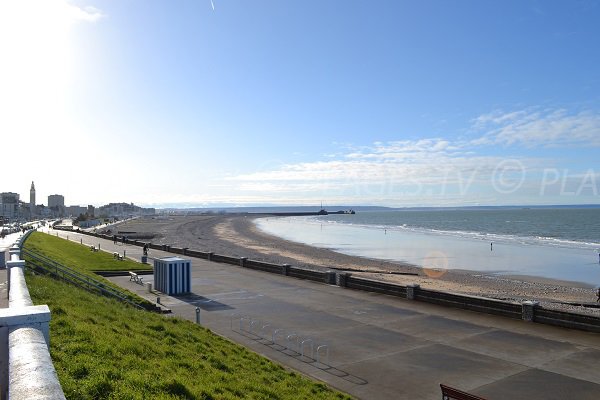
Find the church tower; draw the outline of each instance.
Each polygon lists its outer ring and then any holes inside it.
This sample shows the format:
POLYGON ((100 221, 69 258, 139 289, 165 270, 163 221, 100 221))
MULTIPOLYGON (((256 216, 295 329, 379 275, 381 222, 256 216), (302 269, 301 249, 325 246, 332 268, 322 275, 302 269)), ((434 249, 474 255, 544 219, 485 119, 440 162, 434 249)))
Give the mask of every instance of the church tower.
POLYGON ((35 192, 35 186, 33 180, 31 185, 30 192, 30 216, 33 217, 35 216, 36 212, 35 192))

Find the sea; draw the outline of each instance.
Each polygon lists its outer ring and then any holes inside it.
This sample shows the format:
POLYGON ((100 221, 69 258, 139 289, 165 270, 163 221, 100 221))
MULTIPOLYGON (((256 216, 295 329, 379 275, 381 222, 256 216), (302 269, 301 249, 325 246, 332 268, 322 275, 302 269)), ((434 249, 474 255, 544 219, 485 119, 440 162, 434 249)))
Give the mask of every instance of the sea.
POLYGON ((257 226, 265 232, 290 240, 361 257, 408 263, 434 270, 458 269, 480 272, 490 276, 502 276, 517 279, 521 276, 532 276, 574 282, 592 287, 600 286, 600 208, 523 208, 393 210, 385 211, 361 211, 354 214, 337 214, 318 216, 286 217, 272 217, 257 219, 257 226))

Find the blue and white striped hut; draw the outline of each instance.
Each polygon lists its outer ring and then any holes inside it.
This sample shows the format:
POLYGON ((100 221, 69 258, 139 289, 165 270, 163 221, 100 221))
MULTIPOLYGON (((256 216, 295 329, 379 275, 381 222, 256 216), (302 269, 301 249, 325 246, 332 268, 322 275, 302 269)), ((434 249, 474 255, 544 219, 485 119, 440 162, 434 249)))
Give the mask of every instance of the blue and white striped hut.
POLYGON ((154 287, 155 289, 168 295, 176 294, 191 293, 191 261, 188 259, 184 259, 177 257, 166 257, 154 260, 154 287))

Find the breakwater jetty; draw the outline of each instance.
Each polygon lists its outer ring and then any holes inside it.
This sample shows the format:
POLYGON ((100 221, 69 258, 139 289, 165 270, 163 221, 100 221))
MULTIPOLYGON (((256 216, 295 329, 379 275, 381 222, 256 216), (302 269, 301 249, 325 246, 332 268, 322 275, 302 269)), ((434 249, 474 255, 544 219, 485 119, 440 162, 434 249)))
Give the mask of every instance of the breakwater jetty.
POLYGON ((250 215, 260 215, 281 216, 312 216, 325 215, 348 214, 355 214, 355 210, 347 210, 329 211, 322 209, 316 212, 283 212, 261 213, 250 213, 250 215))

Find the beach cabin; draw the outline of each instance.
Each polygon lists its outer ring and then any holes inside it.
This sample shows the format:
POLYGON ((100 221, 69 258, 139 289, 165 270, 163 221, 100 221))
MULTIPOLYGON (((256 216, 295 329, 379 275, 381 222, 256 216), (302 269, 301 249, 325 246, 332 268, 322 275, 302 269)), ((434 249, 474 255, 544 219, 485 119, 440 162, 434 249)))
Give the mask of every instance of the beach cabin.
POLYGON ((169 295, 191 293, 191 260, 177 257, 165 257, 154 260, 154 288, 159 291, 169 295))

